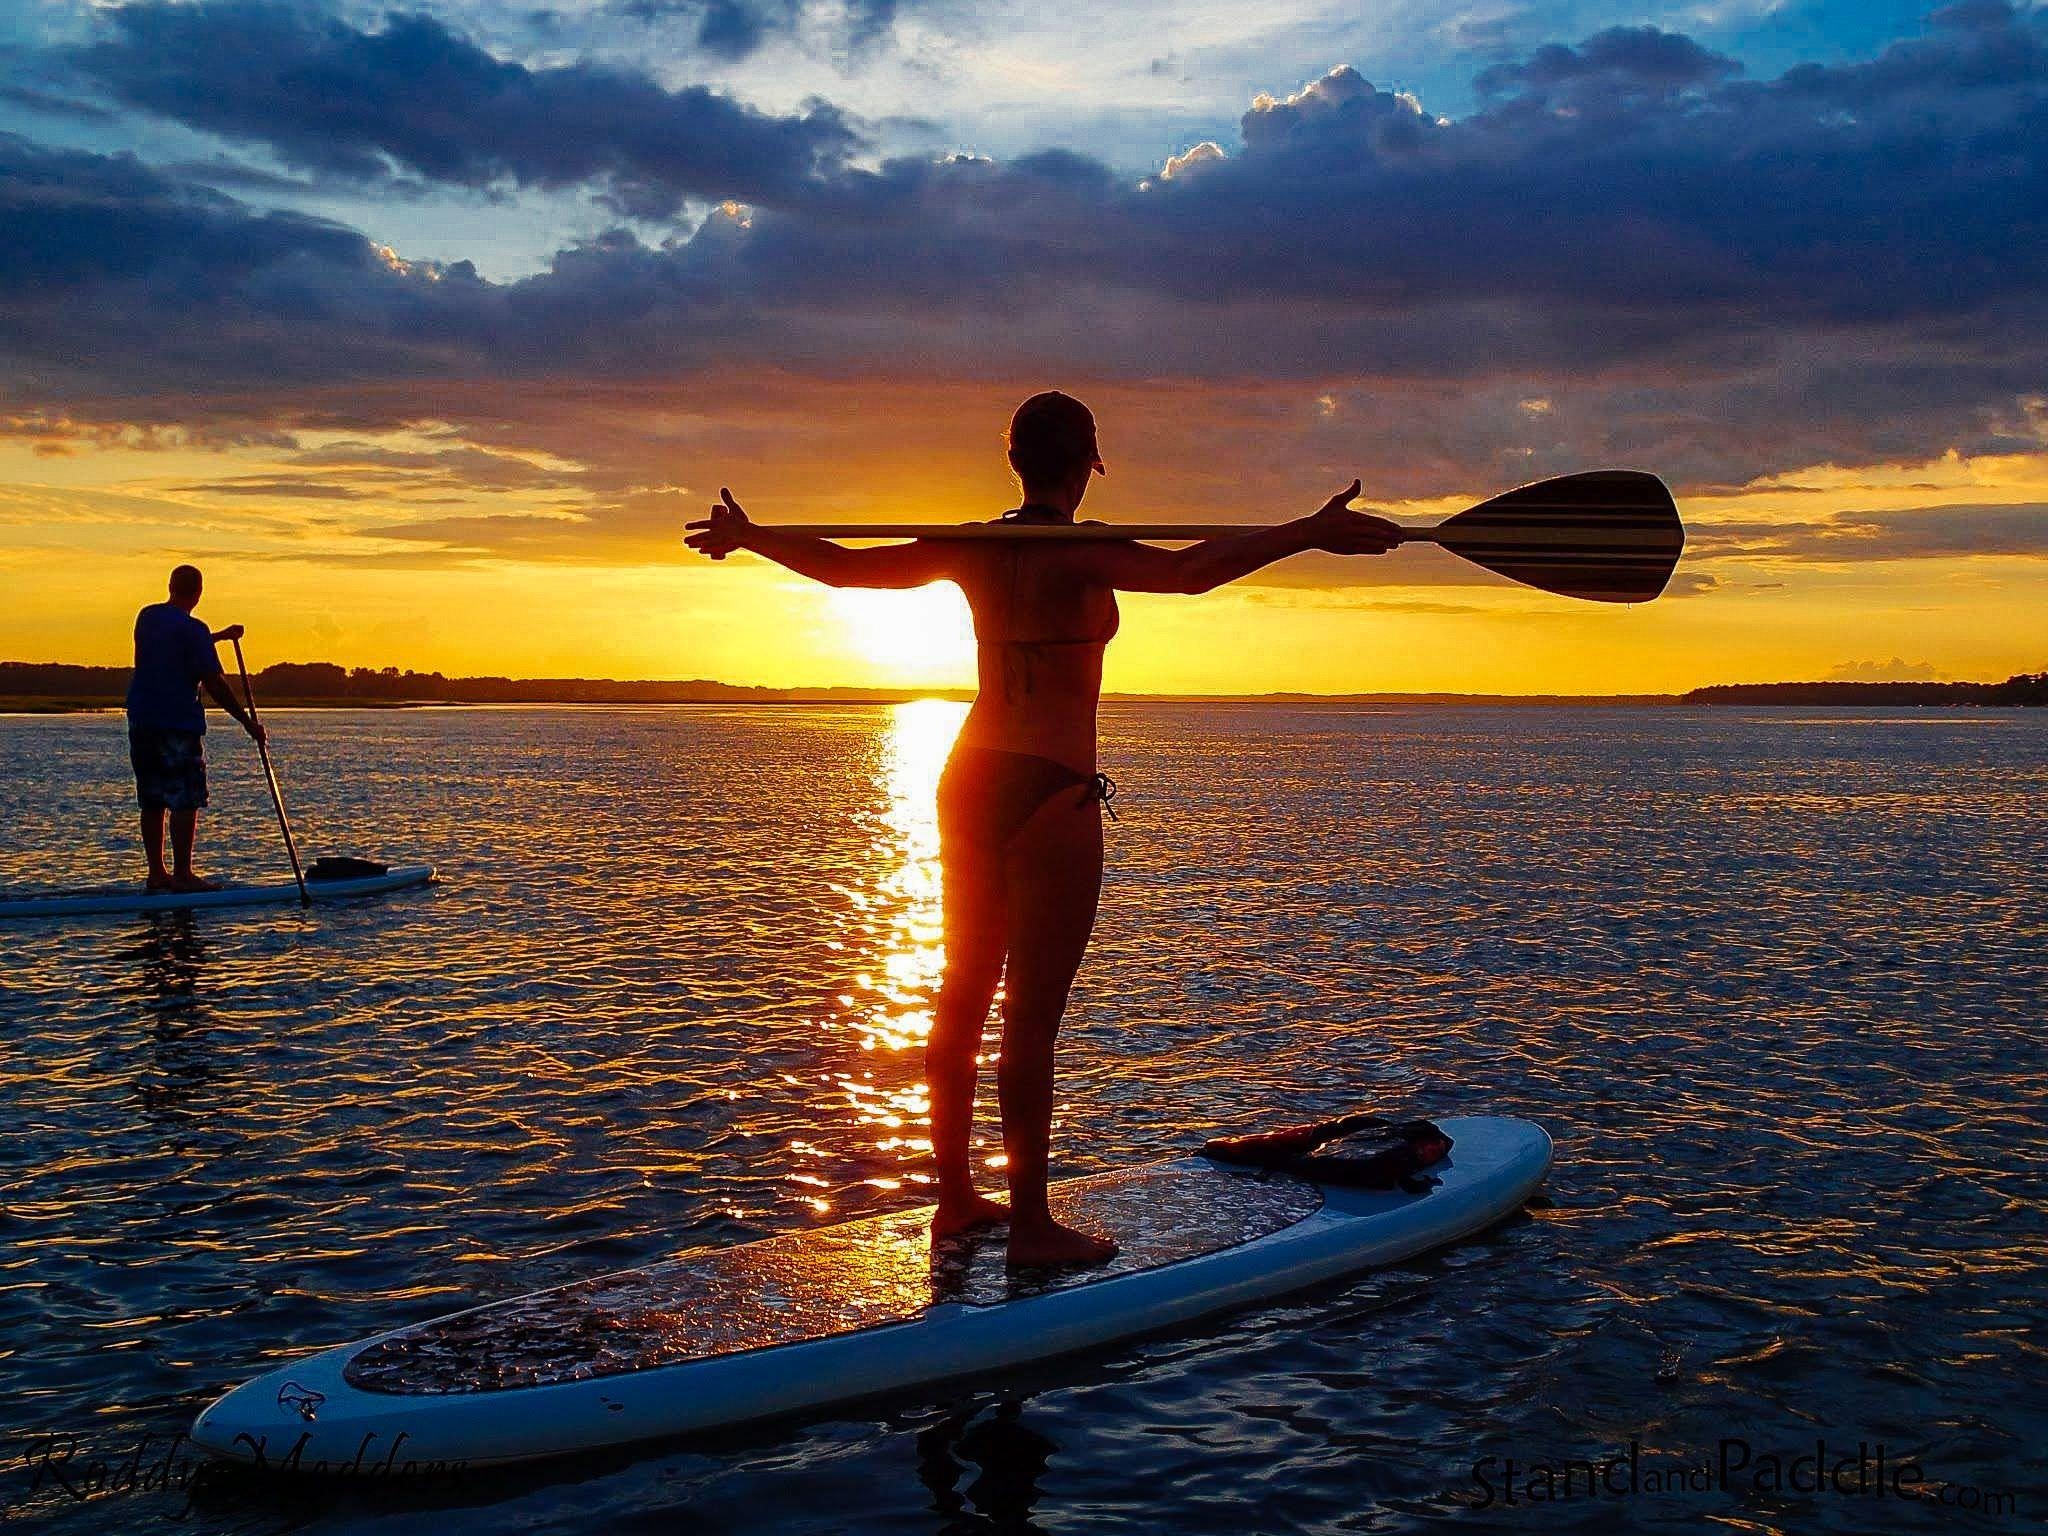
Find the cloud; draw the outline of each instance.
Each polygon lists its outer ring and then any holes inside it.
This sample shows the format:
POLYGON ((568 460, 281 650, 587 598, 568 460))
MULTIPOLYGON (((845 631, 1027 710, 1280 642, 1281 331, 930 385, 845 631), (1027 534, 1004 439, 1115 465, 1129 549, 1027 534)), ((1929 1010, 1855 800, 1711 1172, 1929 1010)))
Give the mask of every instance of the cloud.
MULTIPOLYGON (((43 148, 13 135, 0 135, 0 223, 10 234, 0 245, 0 353, 9 374, 0 398, 45 408, 70 396, 110 391, 128 398, 183 386, 217 391, 275 388, 427 371, 465 358, 461 334, 474 332, 490 297, 466 264, 449 269, 409 266, 344 226, 293 212, 257 212, 221 193, 165 176, 131 157, 43 148)), ((144 399, 133 419, 149 424, 159 403, 144 399)))
POLYGON ((166 177, 207 186, 254 194, 303 194, 317 192, 319 188, 316 182, 286 175, 236 161, 224 156, 216 156, 208 159, 175 162, 158 167, 166 177))
POLYGON ((766 114, 698 85, 670 91, 643 73, 580 62, 535 68, 497 58, 427 15, 394 11, 375 32, 273 0, 139 1, 106 11, 111 37, 73 52, 73 66, 120 101, 210 132, 263 144, 290 165, 365 182, 385 181, 394 166, 428 181, 480 190, 504 183, 549 190, 595 183, 620 210, 648 219, 673 218, 688 198, 776 201, 839 167, 859 139, 844 115, 822 103, 789 117, 766 114))
POLYGON ((841 6, 809 7, 800 0, 616 0, 616 11, 651 22, 680 17, 695 23, 694 41, 697 49, 718 59, 735 60, 751 56, 772 38, 797 34, 807 23, 836 32, 851 50, 873 46, 888 35, 900 8, 896 0, 849 0, 841 6))
POLYGON ((97 104, 19 84, 0 84, 0 103, 45 116, 95 123, 108 121, 116 115, 110 110, 97 104))
POLYGON ((1884 682, 1933 681, 1941 680, 1942 674, 1932 663, 1924 662, 1909 663, 1895 656, 1887 661, 1865 660, 1840 664, 1829 670, 1824 680, 1873 683, 1884 682))
POLYGON ((1688 559, 1754 558, 1811 563, 1856 562, 1994 556, 2048 559, 2048 504, 1949 505, 1901 511, 1845 512, 1826 522, 1752 523, 1715 523, 1689 529, 1688 559))
POLYGON ((666 488, 645 490, 548 511, 436 517, 365 527, 359 531, 368 538, 401 541, 419 546, 413 564, 488 558, 614 564, 622 561, 687 563, 680 531, 685 520, 701 514, 697 499, 666 488))
POLYGON ((1672 94, 1709 87, 1742 73, 1742 66, 1733 59, 1711 52, 1687 37, 1647 26, 1611 28, 1591 37, 1578 47, 1552 43, 1539 48, 1526 60, 1492 66, 1474 80, 1480 95, 1494 97, 1518 93, 1551 104, 1583 105, 1596 100, 1672 94))
POLYGON ((1984 2, 1942 13, 1931 30, 1866 61, 1751 81, 1687 39, 1646 29, 1609 32, 1492 70, 1482 110, 1450 121, 1343 68, 1245 113, 1238 142, 1178 156, 1173 174, 1140 179, 1071 152, 850 163, 851 129, 829 107, 781 118, 627 72, 504 63, 423 16, 394 16, 373 32, 271 5, 208 1, 122 7, 82 63, 120 96, 328 173, 405 174, 458 186, 587 184, 642 212, 731 195, 685 237, 655 244, 616 230, 561 251, 547 269, 512 283, 484 282, 468 264, 410 264, 339 225, 256 208, 139 162, 0 140, 0 219, 28 233, 0 250, 0 407, 153 421, 413 420, 451 390, 663 381, 710 399, 734 368, 837 380, 1159 382, 1297 391, 1328 406, 1283 428, 1323 458, 1363 460, 1391 494, 1508 483, 1603 462, 1656 468, 1682 484, 1735 484, 1796 466, 2040 449, 2040 425, 2014 402, 2040 393, 2048 308, 2038 255, 2048 233, 2048 21, 1984 2))
POLYGON ((337 471, 356 482, 399 483, 415 488, 460 486, 467 489, 527 492, 587 486, 592 480, 583 467, 558 461, 544 462, 512 454, 495 452, 469 444, 422 450, 396 449, 373 443, 344 441, 291 455, 292 466, 337 471))
MULTIPOLYGON (((1354 612, 1377 612, 1432 616, 1497 616, 1508 610, 1495 606, 1438 600, 1363 596, 1352 587, 1373 584, 1369 581, 1312 587, 1270 584, 1270 580, 1249 586, 1243 593, 1243 600, 1257 606, 1354 612)), ((1486 584, 1483 577, 1469 584, 1486 584)), ((1403 580, 1397 584, 1407 586, 1414 584, 1403 580)))
POLYGON ((360 500, 367 494, 358 488, 316 481, 264 476, 250 476, 232 480, 194 483, 177 487, 183 493, 276 498, 341 500, 360 500))

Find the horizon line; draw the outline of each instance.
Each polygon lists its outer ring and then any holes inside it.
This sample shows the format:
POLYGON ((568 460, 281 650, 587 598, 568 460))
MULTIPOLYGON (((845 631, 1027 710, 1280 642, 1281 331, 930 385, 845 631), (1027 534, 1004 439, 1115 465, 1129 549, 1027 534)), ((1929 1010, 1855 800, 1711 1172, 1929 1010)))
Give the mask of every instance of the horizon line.
MULTIPOLYGON (((1454 690, 1358 690, 1335 693, 1282 689, 1247 692, 1103 691, 1103 702, 1315 702, 1346 703, 1548 701, 1643 703, 1680 702, 1706 691, 1764 689, 1991 688, 2040 675, 2020 672, 2001 679, 1801 679, 1706 683, 1679 690, 1570 693, 1553 691, 1473 692, 1454 690)), ((282 661, 254 670, 250 675, 258 679, 280 668, 333 668, 352 678, 359 673, 375 678, 397 673, 396 681, 437 678, 448 686, 501 683, 516 686, 613 687, 638 690, 693 688, 779 696, 797 702, 810 698, 848 702, 907 702, 926 698, 970 702, 978 691, 971 686, 896 684, 809 684, 781 685, 731 682, 710 678, 632 678, 487 674, 452 675, 394 667, 345 666, 341 663, 282 661)), ((120 673, 132 670, 127 664, 25 661, 0 659, 0 673, 20 669, 120 673)), ((419 702, 481 703, 545 703, 718 702, 714 700, 427 700, 419 702)), ((349 699, 351 694, 286 694, 279 698, 349 699)), ((409 701, 394 694, 376 702, 409 701)), ((0 695, 16 692, 0 684, 0 695)))

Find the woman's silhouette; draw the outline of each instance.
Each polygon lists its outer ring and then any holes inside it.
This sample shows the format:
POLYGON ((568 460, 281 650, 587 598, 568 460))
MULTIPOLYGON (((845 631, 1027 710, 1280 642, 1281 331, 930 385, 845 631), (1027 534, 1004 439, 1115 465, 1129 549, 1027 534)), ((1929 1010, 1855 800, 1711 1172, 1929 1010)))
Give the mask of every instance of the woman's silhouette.
MULTIPOLYGON (((1310 517, 1170 551, 1133 542, 928 541, 857 549, 752 524, 728 490, 706 520, 690 524, 689 546, 716 559, 744 548, 830 586, 901 589, 954 580, 969 599, 977 638, 979 690, 938 788, 947 961, 926 1058, 938 1192, 933 1238, 1007 1220, 1012 1265, 1095 1262, 1115 1254, 1113 1241, 1056 1223, 1046 1203, 1054 1039, 1096 915, 1102 869, 1101 810, 1112 788, 1096 762, 1096 725, 1105 647, 1119 626, 1115 591, 1201 594, 1299 551, 1382 554, 1396 543, 1396 525, 1346 508, 1361 490, 1356 480, 1310 517), (997 1080, 1010 1200, 1008 1208, 975 1192, 968 1154, 980 1032, 1000 982, 1005 996, 997 1080)), ((1010 423, 1009 455, 1024 501, 1006 520, 1071 524, 1093 474, 1103 472, 1092 413, 1070 396, 1050 391, 1026 400, 1010 423)))

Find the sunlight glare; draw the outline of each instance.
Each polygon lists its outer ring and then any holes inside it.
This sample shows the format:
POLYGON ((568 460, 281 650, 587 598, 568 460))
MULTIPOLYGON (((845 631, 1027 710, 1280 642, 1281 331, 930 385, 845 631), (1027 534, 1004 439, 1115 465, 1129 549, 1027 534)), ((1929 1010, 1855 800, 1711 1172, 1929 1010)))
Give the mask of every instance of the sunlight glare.
POLYGON ((847 647, 866 661, 890 668, 893 674, 915 684, 961 683, 971 679, 974 642, 971 617, 964 598, 955 586, 944 584, 904 591, 834 589, 828 596, 830 610, 845 636, 847 647))

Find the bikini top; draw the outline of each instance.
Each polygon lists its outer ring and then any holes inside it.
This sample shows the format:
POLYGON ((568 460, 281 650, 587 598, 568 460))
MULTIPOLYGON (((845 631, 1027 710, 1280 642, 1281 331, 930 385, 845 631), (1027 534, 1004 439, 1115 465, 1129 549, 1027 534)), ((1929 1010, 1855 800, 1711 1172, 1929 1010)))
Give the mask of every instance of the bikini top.
MULTIPOLYGON (((1056 648, 1079 646, 1102 647, 1115 635, 1120 617, 1111 598, 1092 633, 1066 636, 1022 637, 1011 635, 978 639, 981 646, 997 648, 1002 659, 1002 693, 1007 701, 1035 692, 1041 662, 1056 648)), ((1025 554, 1021 540, 998 552, 1006 564, 1007 582, 999 629, 1009 631, 1016 614, 1025 554)), ((1065 515, 1053 509, 1028 505, 1003 514, 1002 521, 1049 523, 1068 521, 1065 515)))
MULTIPOLYGON (((1105 604, 1093 632, 1070 636, 1018 637, 1012 635, 980 639, 979 644, 1011 647, 1032 648, 1082 645, 1105 646, 1119 628, 1119 614, 1112 600, 1105 604)), ((1019 583, 1023 566, 1024 550, 1020 542, 1001 552, 1007 563, 1007 589, 1002 613, 1004 630, 1009 630, 1017 608, 1019 583)), ((1052 509, 1028 504, 1001 515, 1002 522, 1049 524, 1068 521, 1066 517, 1052 509)))

